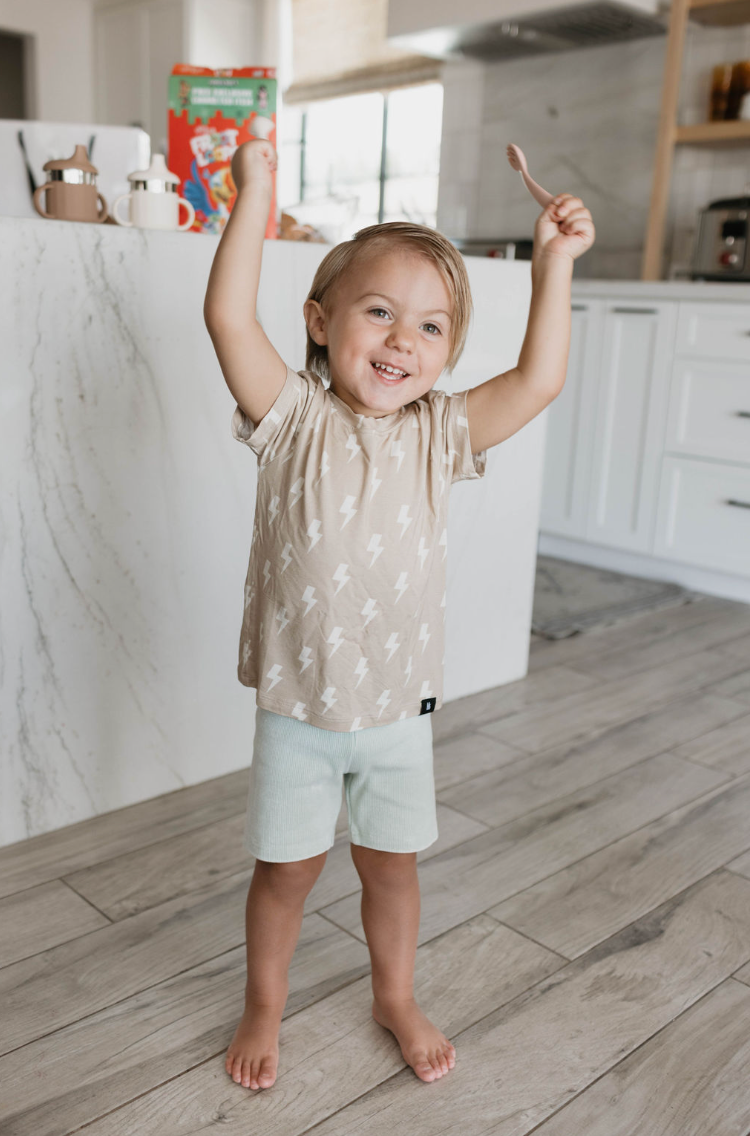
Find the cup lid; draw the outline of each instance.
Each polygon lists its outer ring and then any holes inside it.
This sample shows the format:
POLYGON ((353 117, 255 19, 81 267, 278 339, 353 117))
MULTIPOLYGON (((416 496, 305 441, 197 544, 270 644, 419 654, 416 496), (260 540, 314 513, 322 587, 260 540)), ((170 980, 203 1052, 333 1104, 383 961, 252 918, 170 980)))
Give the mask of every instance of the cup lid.
POLYGON ((71 169, 78 169, 93 174, 98 174, 98 170, 89 160, 86 146, 82 144, 76 145, 74 153, 69 159, 52 159, 47 161, 42 167, 44 171, 71 169))
POLYGON ((151 166, 146 170, 136 171, 129 174, 127 178, 131 181, 152 181, 157 180, 171 184, 179 184, 181 180, 178 176, 168 170, 164 155, 160 153, 152 155, 151 166))

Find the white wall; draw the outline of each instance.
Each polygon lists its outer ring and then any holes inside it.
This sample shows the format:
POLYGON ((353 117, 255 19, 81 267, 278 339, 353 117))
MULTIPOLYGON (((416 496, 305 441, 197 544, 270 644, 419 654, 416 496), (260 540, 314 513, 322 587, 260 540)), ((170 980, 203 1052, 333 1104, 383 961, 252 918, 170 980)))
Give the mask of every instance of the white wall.
POLYGON ((91 0, 0 0, 0 29, 34 37, 32 87, 29 117, 60 122, 94 122, 93 43, 93 16, 91 0))
MULTIPOLYGON (((666 36, 491 64, 451 62, 444 67, 445 93, 438 227, 450 235, 483 238, 531 237, 538 210, 504 154, 509 141, 524 149, 533 178, 552 192, 569 192, 581 197, 592 213, 597 229, 597 244, 575 265, 576 278, 639 279, 647 223, 661 96, 666 36)), ((750 146, 681 146, 676 149, 667 222, 666 260, 682 265, 690 263, 698 210, 717 198, 742 195, 750 185, 750 146)), ((750 57, 750 27, 712 29, 688 25, 679 116, 682 125, 706 120, 712 65, 750 57)))
POLYGON ((29 118, 60 122, 79 122, 121 125, 140 124, 152 137, 152 149, 164 149, 166 134, 167 78, 176 61, 211 67, 278 66, 280 15, 290 0, 0 0, 0 29, 32 37, 29 118))

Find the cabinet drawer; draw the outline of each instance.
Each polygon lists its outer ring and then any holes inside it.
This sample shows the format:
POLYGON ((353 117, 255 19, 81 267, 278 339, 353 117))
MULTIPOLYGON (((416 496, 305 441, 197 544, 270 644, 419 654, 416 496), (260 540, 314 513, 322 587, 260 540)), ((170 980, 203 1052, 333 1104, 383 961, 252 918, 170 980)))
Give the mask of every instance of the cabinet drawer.
POLYGON ((666 440, 666 450, 731 461, 750 463, 750 368, 741 363, 729 362, 687 361, 678 359, 673 366, 666 440))
POLYGON ((655 554, 701 566, 709 567, 750 577, 750 470, 746 467, 679 458, 665 457, 663 462, 654 547, 655 554))
POLYGON ((734 303, 712 302, 700 303, 680 302, 675 349, 676 354, 719 359, 730 359, 750 361, 750 303, 734 303))

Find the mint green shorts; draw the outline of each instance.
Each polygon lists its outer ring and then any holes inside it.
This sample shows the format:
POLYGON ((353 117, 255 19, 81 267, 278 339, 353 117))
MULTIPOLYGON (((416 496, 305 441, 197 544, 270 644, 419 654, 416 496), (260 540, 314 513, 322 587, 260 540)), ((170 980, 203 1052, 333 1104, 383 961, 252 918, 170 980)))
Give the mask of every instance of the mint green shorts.
POLYGON ((438 837, 433 763, 431 714, 418 715, 387 724, 348 732, 327 730, 256 706, 255 732, 243 846, 257 859, 273 862, 297 861, 318 855, 333 846, 337 821, 345 792, 351 843, 392 852, 415 852, 430 846, 438 837))

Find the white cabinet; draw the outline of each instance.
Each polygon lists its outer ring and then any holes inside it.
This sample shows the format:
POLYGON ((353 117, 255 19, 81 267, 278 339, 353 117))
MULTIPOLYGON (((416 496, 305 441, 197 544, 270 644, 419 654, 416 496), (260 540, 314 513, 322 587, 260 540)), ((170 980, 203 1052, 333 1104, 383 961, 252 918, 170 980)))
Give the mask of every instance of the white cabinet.
POLYGON ((565 387, 549 408, 541 523, 542 531, 628 549, 647 550, 651 542, 669 390, 663 374, 668 371, 676 317, 675 304, 660 302, 639 305, 631 302, 573 301, 571 321, 571 346, 565 387))
POLYGON ((739 362, 677 359, 673 368, 666 441, 667 452, 728 461, 750 462, 750 366, 739 362))
POLYGON ((692 460, 685 458, 665 457, 654 552, 658 555, 728 572, 750 575, 750 466, 692 460))
POLYGON ((570 352, 566 381, 562 391, 548 408, 548 425, 542 497, 541 529, 562 535, 584 537, 586 530, 590 470, 593 447, 599 361, 601 351, 602 305, 598 300, 572 304, 570 352))
POLYGON ((541 522, 541 551, 623 571, 685 582, 700 589, 750 601, 750 301, 737 303, 728 298, 704 300, 633 294, 618 296, 610 289, 604 298, 577 297, 574 289, 569 367, 564 390, 549 409, 541 522))
POLYGON ((654 549, 656 555, 750 577, 750 304, 681 303, 679 312, 662 471, 654 549))
POLYGON ((750 303, 699 303, 681 302, 679 306, 679 317, 675 353, 715 359, 737 359, 750 363, 750 303))
POLYGON ((668 389, 664 376, 668 374, 675 326, 675 305, 657 302, 650 304, 614 303, 605 305, 596 419, 594 427, 593 458, 587 515, 586 538, 595 542, 638 551, 647 551, 651 545, 663 440, 666 424, 668 389))

